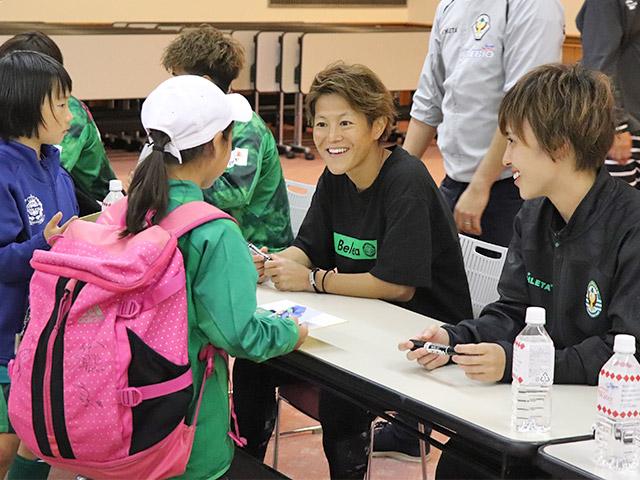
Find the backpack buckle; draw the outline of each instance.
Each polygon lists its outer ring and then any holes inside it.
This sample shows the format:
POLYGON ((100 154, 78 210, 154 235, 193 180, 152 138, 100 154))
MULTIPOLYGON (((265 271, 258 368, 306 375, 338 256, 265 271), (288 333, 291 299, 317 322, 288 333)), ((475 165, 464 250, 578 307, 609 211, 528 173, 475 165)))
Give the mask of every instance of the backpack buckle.
POLYGON ((140 404, 143 400, 143 396, 141 392, 136 387, 130 387, 125 389, 117 391, 118 397, 118 402, 127 407, 134 407, 140 404))
POLYGON ((134 300, 128 300, 121 303, 119 309, 117 316, 124 319, 131 319, 137 317, 142 309, 142 305, 138 302, 134 300))
POLYGON ((199 353, 198 358, 200 361, 204 361, 206 362, 204 374, 206 378, 210 377, 213 372, 214 368, 214 356, 216 352, 216 348, 211 344, 207 344, 199 353))

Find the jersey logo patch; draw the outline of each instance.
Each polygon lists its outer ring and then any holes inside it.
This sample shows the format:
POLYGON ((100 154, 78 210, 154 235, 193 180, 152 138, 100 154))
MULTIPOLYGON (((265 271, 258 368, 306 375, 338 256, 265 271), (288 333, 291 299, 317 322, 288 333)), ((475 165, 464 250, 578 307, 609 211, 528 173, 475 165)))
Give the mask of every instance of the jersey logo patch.
POLYGON ((336 254, 349 258, 359 260, 372 260, 377 258, 377 240, 362 240, 339 234, 334 232, 334 246, 336 254))
POLYGON ((44 222, 44 212, 42 203, 39 198, 33 195, 29 195, 25 200, 26 208, 29 218, 30 225, 38 225, 44 222))
POLYGON ((248 149, 242 148, 237 148, 232 151, 227 167, 230 168, 237 165, 240 166, 247 166, 248 162, 248 153, 249 153, 248 149))
POLYGON ((485 14, 481 14, 476 20, 473 26, 474 37, 477 41, 481 40, 486 33, 490 28, 490 19, 489 15, 485 14))
POLYGON ((637 0, 626 0, 625 2, 628 9, 632 11, 636 9, 638 3, 637 0))
POLYGON ((600 292, 598 287, 594 280, 589 282, 587 288, 585 306, 586 306, 586 310, 590 317, 595 318, 601 313, 602 309, 602 301, 600 292))

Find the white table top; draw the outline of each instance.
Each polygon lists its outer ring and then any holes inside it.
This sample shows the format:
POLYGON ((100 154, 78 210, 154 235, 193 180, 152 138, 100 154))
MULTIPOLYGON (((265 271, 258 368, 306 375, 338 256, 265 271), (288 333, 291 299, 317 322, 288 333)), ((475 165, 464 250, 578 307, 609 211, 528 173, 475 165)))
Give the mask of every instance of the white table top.
POLYGON ((413 362, 406 360, 404 353, 397 350, 398 343, 420 332, 427 326, 436 321, 383 301, 303 292, 280 292, 268 285, 258 287, 258 305, 285 299, 347 319, 349 322, 313 331, 301 349, 305 353, 387 387, 428 406, 459 418, 472 426, 504 438, 504 442, 544 443, 589 435, 595 418, 596 387, 554 384, 552 398, 552 426, 550 432, 542 434, 524 434, 513 431, 510 425, 511 401, 509 384, 487 384, 469 379, 454 365, 448 365, 430 372, 413 362))
POLYGON ((558 465, 578 475, 587 476, 609 480, 636 480, 640 479, 640 470, 626 471, 622 472, 599 467, 595 465, 594 459, 595 453, 595 440, 589 440, 587 441, 571 442, 544 446, 540 449, 541 455, 545 458, 546 462, 558 465))

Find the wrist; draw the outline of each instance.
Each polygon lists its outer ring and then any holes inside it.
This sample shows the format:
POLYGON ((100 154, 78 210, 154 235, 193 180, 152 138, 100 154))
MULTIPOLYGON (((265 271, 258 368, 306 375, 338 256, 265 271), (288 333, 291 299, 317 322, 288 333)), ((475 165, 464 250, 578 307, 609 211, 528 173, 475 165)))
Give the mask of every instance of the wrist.
POLYGON ((472 179, 467 188, 468 190, 480 193, 489 193, 494 182, 494 180, 481 175, 480 177, 476 174, 472 179))
POLYGON ((316 273, 321 270, 317 267, 316 267, 309 271, 309 283, 312 288, 312 291, 314 291, 317 293, 323 293, 318 286, 316 282, 316 273))
POLYGON ((326 270, 323 275, 322 277, 321 284, 321 289, 323 293, 328 293, 326 288, 326 284, 325 281, 327 277, 331 272, 330 270, 326 270))

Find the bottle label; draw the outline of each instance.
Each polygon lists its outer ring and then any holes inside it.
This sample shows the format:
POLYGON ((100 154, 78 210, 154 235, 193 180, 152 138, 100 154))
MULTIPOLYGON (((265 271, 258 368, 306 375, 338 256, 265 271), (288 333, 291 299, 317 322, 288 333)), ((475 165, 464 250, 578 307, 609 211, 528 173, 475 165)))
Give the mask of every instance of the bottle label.
POLYGON ((598 386, 598 398, 597 411, 613 419, 637 418, 640 413, 637 408, 640 404, 640 376, 632 369, 633 365, 628 365, 628 372, 618 364, 617 372, 611 371, 606 364, 600 372, 598 386))
POLYGON ((555 350, 553 344, 548 342, 528 342, 520 338, 516 338, 513 348, 512 378, 520 384, 527 385, 551 386, 553 382, 554 372, 554 362, 555 350))

